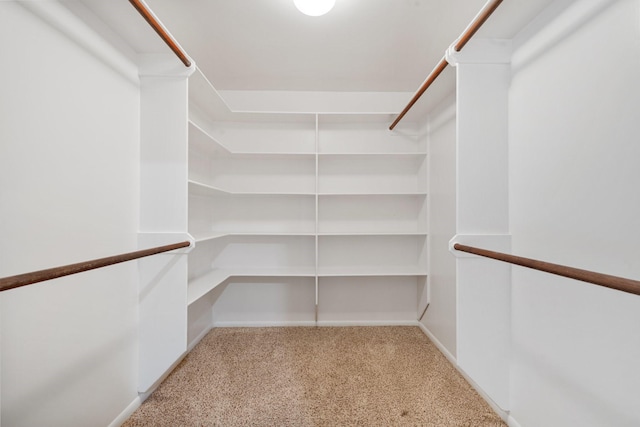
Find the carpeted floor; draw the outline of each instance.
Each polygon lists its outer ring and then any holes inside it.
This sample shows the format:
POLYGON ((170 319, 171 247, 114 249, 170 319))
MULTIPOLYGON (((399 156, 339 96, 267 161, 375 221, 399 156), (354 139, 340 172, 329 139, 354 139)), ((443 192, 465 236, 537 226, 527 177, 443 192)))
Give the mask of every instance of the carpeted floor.
POLYGON ((506 426, 417 327, 292 327, 288 328, 214 328, 130 418, 123 426, 271 426, 469 426, 506 426))

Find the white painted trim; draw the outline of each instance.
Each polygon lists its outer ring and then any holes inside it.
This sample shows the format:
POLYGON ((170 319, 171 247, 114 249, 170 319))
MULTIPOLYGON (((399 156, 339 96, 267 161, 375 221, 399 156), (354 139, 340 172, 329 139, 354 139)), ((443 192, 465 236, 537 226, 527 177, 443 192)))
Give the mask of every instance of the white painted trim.
POLYGON ((57 2, 39 1, 27 1, 18 3, 61 33, 101 61, 107 66, 135 85, 139 87, 138 69, 136 65, 120 52, 67 9, 57 2))
POLYGON ((417 320, 397 321, 323 321, 318 321, 318 326, 323 327, 339 327, 362 326, 417 326, 417 320))
MULTIPOLYGON (((507 422, 512 419, 508 411, 501 408, 488 396, 476 382, 472 380, 464 370, 457 364, 457 360, 431 332, 423 323, 417 322, 418 325, 423 332, 442 353, 464 378, 500 417, 503 421, 507 422)), ((517 423, 513 425, 509 424, 510 427, 520 427, 517 423)))
POLYGON ((159 386, 173 371, 193 349, 213 328, 213 326, 206 329, 193 340, 188 346, 187 351, 180 356, 162 375, 150 388, 145 391, 140 393, 139 396, 140 403, 144 402, 159 386))
POLYGON ((213 326, 209 326, 209 327, 202 331, 192 342, 188 344, 187 351, 187 353, 191 352, 196 345, 213 329, 213 326))
POLYGON ((138 409, 141 405, 142 401, 139 395, 107 426, 110 427, 119 427, 138 409))
POLYGON ((247 327, 294 327, 299 326, 338 327, 361 326, 417 326, 418 322, 414 320, 400 321, 327 321, 319 320, 316 325, 316 322, 312 320, 310 321, 257 321, 235 322, 225 322, 227 321, 214 322, 213 327, 214 328, 247 327))
POLYGON ((521 424, 510 415, 509 415, 507 420, 506 421, 509 427, 522 427, 521 424))
POLYGON ((213 328, 249 327, 284 327, 307 326, 316 326, 315 321, 312 320, 308 321, 239 321, 241 322, 233 321, 221 321, 213 323, 213 328))
POLYGON ((150 386, 144 391, 139 391, 139 396, 142 402, 144 402, 158 387, 171 373, 182 361, 187 355, 189 351, 185 351, 185 352, 181 354, 171 366, 150 386))
POLYGON ((432 342, 448 360, 448 361, 458 369, 457 360, 449 351, 431 332, 422 322, 416 322, 419 327, 423 332, 432 342))

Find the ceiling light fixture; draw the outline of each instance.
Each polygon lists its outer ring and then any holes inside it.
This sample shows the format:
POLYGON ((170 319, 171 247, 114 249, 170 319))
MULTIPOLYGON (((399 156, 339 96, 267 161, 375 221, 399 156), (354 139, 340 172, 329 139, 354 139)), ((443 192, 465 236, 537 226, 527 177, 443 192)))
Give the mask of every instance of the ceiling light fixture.
POLYGON ((310 16, 320 16, 325 14, 329 12, 334 6, 336 0, 294 0, 294 3, 298 10, 304 14, 310 16))

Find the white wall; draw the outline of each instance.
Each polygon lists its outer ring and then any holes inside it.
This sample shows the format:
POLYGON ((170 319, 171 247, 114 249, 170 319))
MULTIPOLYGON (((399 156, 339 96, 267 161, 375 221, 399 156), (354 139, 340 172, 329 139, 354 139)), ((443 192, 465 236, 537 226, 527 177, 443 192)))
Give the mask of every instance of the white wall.
POLYGON ((455 99, 450 99, 428 116, 428 183, 429 211, 427 216, 429 237, 429 285, 430 305, 422 321, 432 334, 454 358, 456 354, 456 261, 449 251, 448 242, 456 233, 456 140, 455 99))
MULTIPOLYGON (((579 1, 515 52, 513 66, 515 71, 510 92, 510 215, 514 254, 636 279, 640 277, 640 194, 638 190, 640 149, 640 2, 636 0, 616 1, 579 1), (582 16, 590 18, 580 23, 582 16)), ((520 268, 514 266, 512 292, 512 328, 511 415, 522 427, 569 426, 640 426, 640 297, 520 268)))
MULTIPOLYGON (((139 90, 137 86, 16 2, 0 2, 0 42, 3 58, 0 70, 0 219, 0 277, 131 251, 137 249, 139 158, 139 90)), ((127 263, 2 293, 1 300, 2 424, 6 426, 98 426, 110 424, 137 396, 137 314, 138 282, 136 263, 127 263)))

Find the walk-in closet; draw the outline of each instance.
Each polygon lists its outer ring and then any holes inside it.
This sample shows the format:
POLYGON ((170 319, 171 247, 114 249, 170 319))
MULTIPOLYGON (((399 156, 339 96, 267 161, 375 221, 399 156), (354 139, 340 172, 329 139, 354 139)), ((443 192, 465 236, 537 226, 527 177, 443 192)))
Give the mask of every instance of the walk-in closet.
POLYGON ((330 0, 324 10, 306 10, 321 0, 0 0, 0 423, 1 427, 189 425, 382 425, 553 427, 639 426, 640 334, 640 191, 640 143, 640 0, 330 0))

